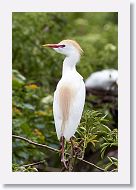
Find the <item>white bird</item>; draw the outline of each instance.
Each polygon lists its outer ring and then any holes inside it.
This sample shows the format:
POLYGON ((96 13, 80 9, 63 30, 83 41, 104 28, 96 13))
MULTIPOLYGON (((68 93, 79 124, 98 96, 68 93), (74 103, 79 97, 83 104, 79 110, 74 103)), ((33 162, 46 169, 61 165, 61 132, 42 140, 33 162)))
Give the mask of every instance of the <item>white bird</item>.
POLYGON ((113 84, 116 84, 114 83, 118 84, 118 71, 114 69, 106 69, 104 70, 95 72, 90 75, 85 82, 85 85, 87 89, 106 90, 104 91, 112 90, 113 84))
POLYGON ((76 71, 76 64, 80 61, 80 57, 83 51, 77 42, 72 40, 64 40, 57 44, 47 44, 42 46, 52 48, 57 52, 65 55, 66 56, 63 62, 62 77, 60 81, 59 81, 57 85, 56 90, 54 93, 53 112, 54 115, 55 125, 56 130, 58 139, 61 140, 62 149, 62 153, 61 160, 66 168, 66 163, 64 157, 64 137, 68 142, 75 133, 78 126, 79 125, 83 110, 85 102, 85 85, 83 81, 83 77, 76 71))

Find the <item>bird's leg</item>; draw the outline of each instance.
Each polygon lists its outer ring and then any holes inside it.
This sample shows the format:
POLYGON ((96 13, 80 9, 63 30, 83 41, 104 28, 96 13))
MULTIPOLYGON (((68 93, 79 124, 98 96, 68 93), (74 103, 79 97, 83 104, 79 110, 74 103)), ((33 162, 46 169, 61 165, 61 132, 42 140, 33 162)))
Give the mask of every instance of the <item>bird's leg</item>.
POLYGON ((83 142, 83 140, 80 141, 78 145, 75 145, 73 141, 72 136, 70 139, 72 150, 73 155, 77 156, 78 155, 80 154, 81 150, 81 148, 80 147, 83 142))
POLYGON ((72 140, 72 136, 70 139, 72 152, 73 156, 77 156, 78 151, 79 147, 75 144, 74 143, 73 138, 72 140))
POLYGON ((69 165, 69 171, 73 171, 74 169, 77 157, 77 153, 76 149, 77 151, 77 146, 75 145, 73 140, 71 136, 70 140, 71 144, 71 155, 69 165))
POLYGON ((62 136, 60 140, 61 144, 61 161, 64 165, 64 166, 67 170, 67 166, 64 153, 64 136, 62 136))
POLYGON ((72 136, 70 139, 72 151, 73 156, 75 152, 74 149, 74 143, 72 139, 72 136))

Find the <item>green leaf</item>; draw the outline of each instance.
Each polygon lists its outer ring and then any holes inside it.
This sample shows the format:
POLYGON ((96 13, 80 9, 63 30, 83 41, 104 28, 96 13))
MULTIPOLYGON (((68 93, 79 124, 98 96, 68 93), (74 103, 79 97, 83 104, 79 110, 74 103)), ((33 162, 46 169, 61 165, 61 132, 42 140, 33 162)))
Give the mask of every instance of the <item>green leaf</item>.
POLYGON ((28 103, 24 103, 23 106, 24 109, 33 110, 35 110, 35 107, 32 105, 28 103))

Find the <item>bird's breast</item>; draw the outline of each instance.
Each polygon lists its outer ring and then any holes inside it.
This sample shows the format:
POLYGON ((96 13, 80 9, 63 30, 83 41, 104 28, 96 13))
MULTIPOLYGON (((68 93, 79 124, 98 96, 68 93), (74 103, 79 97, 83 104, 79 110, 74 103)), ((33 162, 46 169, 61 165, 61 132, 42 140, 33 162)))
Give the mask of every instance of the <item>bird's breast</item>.
POLYGON ((61 89, 60 88, 65 86, 66 87, 68 88, 69 86, 69 89, 73 91, 73 92, 77 90, 78 92, 79 87, 80 89, 81 84, 83 81, 83 77, 77 72, 73 74, 72 72, 70 73, 69 73, 66 75, 62 76, 62 77, 57 86, 57 88, 61 89))
POLYGON ((65 121, 68 120, 70 108, 73 100, 74 98, 74 89, 67 85, 64 85, 60 87, 59 91, 58 95, 59 93, 59 106, 61 111, 63 115, 63 118, 65 121))

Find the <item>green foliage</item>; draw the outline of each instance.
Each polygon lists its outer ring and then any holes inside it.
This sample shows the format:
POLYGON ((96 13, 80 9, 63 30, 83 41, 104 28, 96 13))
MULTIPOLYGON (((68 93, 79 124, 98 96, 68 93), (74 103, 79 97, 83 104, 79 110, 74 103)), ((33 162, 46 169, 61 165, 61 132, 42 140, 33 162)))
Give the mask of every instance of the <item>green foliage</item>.
POLYGON ((116 147, 117 149, 118 145, 118 130, 117 129, 113 129, 115 130, 108 132, 110 133, 107 133, 105 137, 103 135, 104 142, 101 146, 101 156, 103 159, 104 155, 104 154, 106 150, 106 149, 114 147, 116 147))
POLYGON ((42 45, 46 43, 57 43, 64 39, 73 39, 78 41, 84 51, 84 55, 81 60, 81 62, 78 66, 78 70, 82 75, 85 79, 89 76, 91 72, 102 69, 107 68, 117 68, 117 54, 118 50, 117 43, 117 21, 117 13, 13 13, 13 68, 19 70, 29 81, 33 82, 38 82, 42 84, 49 90, 54 90, 56 83, 61 76, 61 71, 63 56, 58 55, 54 52, 47 49, 42 48, 42 45))
MULTIPOLYGON (((118 43, 117 39, 118 31, 117 32, 118 26, 117 13, 13 13, 13 39, 13 58, 12 62, 13 68, 13 77, 12 81, 13 97, 13 134, 23 136, 36 142, 49 145, 50 146, 59 149, 60 145, 56 135, 54 124, 52 109, 53 95, 56 85, 61 76, 62 61, 65 58, 61 55, 57 54, 53 51, 47 49, 43 49, 42 45, 46 43, 56 43, 64 39, 72 39, 77 40, 85 52, 80 63, 77 67, 78 72, 86 79, 92 72, 102 69, 109 68, 117 68, 118 52, 118 43)), ((114 154, 111 157, 111 151, 116 152, 118 144, 117 134, 117 130, 110 126, 115 122, 109 112, 109 105, 105 104, 95 109, 92 104, 86 102, 83 116, 81 122, 74 139, 75 146, 78 146, 78 157, 85 158, 105 169, 105 171, 117 170, 117 160, 114 154)), ((51 171, 56 171, 56 168, 60 169, 61 168, 59 155, 48 151, 48 150, 36 147, 18 139, 13 139, 13 171, 19 171, 26 172, 47 171, 47 167, 51 168, 51 171), (39 161, 42 160, 46 160, 46 165, 33 167, 24 167, 24 165, 39 161)), ((76 163, 75 171, 78 171, 78 167, 82 171, 95 171, 94 168, 89 168, 82 166, 80 162, 76 163)), ((66 152, 69 152, 71 148, 71 144, 67 142, 66 152)))
MULTIPOLYGON (((17 135, 21 135, 30 139, 36 142, 50 145, 58 148, 58 142, 56 136, 53 119, 52 110, 52 96, 48 95, 44 97, 42 95, 42 87, 32 84, 27 83, 26 79, 18 72, 14 70, 13 73, 13 80, 16 81, 13 85, 13 133, 17 135), (21 85, 17 84, 21 81, 21 85)), ((104 115, 98 111, 92 110, 85 110, 83 114, 80 125, 75 136, 74 143, 78 148, 78 152, 77 156, 83 159, 87 148, 90 145, 93 152, 99 152, 103 161, 105 157, 107 157, 108 151, 105 155, 106 150, 118 146, 117 129, 111 130, 108 126, 109 122, 106 117, 108 115, 104 115)), ((36 161, 41 160, 46 158, 47 160, 50 156, 45 152, 49 152, 48 151, 32 148, 24 142, 17 140, 13 140, 13 163, 24 164, 29 164, 30 160, 36 161)), ((31 171, 35 171, 35 168, 27 167, 28 168, 14 164, 13 167, 13 171, 22 171, 26 172, 31 171)), ((105 171, 109 170, 114 164, 114 170, 117 170, 117 162, 115 162, 115 159, 108 157, 109 161, 105 166, 105 171)), ((69 153, 71 146, 68 142, 65 152, 69 153)), ((56 164, 58 163, 56 158, 56 164)))
POLYGON ((113 165, 116 167, 115 170, 117 170, 117 160, 116 158, 107 156, 108 155, 108 151, 105 156, 106 149, 107 151, 108 147, 110 151, 113 147, 117 149, 118 147, 118 133, 117 129, 115 129, 111 130, 108 126, 109 122, 106 118, 106 115, 103 116, 103 114, 97 111, 91 110, 93 111, 88 110, 83 113, 83 114, 80 125, 78 128, 75 140, 76 146, 80 147, 80 154, 81 158, 84 158, 84 156, 87 146, 93 145, 92 150, 93 148, 93 152, 100 150, 101 159, 104 161, 104 157, 107 157, 109 161, 107 165, 105 167, 105 171, 106 171, 113 165), (79 143, 83 142, 82 143, 82 144, 79 143))
POLYGON ((20 166, 16 164, 13 164, 12 167, 12 171, 15 172, 38 172, 38 170, 34 167, 29 167, 31 166, 28 167, 20 166))
MULTIPOLYGON (((13 134, 20 135, 21 135, 30 139, 36 142, 43 143, 47 143, 45 144, 52 145, 53 142, 54 143, 58 146, 58 142, 56 138, 56 134, 55 132, 52 111, 52 96, 45 93, 43 87, 36 85, 38 84, 27 83, 25 79, 18 71, 14 70, 13 73, 13 81, 17 81, 13 83, 13 97, 12 102, 13 106, 12 111, 13 109, 13 134)), ((23 163, 28 163, 32 160, 37 161, 46 158, 45 151, 41 150, 37 151, 34 147, 34 149, 30 149, 28 145, 26 145, 26 143, 18 141, 19 140, 14 140, 13 147, 13 162, 22 164, 23 163)))
POLYGON ((118 171, 118 159, 113 157, 108 157, 109 162, 108 163, 105 168, 105 171, 110 171, 112 167, 113 168, 115 168, 111 170, 115 172, 116 171, 118 171))

